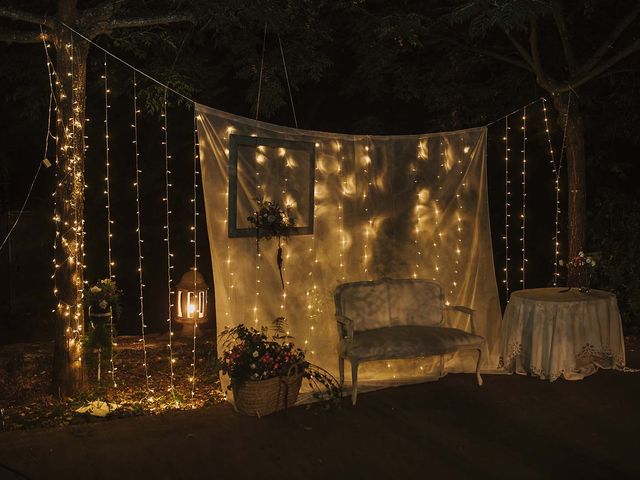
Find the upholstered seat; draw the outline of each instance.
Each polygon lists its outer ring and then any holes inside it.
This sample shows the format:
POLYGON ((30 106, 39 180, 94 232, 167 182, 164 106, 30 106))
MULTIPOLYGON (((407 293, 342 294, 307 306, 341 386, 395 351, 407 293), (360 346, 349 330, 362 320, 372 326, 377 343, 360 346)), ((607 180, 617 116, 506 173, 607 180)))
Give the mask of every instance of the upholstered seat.
POLYGON ((482 379, 479 372, 484 338, 476 334, 472 308, 446 305, 442 288, 437 282, 419 279, 385 279, 375 281, 346 283, 338 286, 334 293, 339 336, 339 362, 340 382, 344 383, 344 360, 351 362, 352 384, 352 401, 355 406, 357 395, 357 375, 359 363, 367 361, 440 356, 442 366, 442 355, 463 350, 475 350, 478 354, 476 373, 478 384, 482 386, 482 379), (445 313, 448 309, 469 315, 472 333, 445 326, 445 313))
POLYGON ((384 328, 355 332, 352 343, 343 338, 340 343, 340 355, 358 362, 365 361, 441 355, 453 352, 464 346, 468 347, 474 345, 481 346, 484 341, 483 337, 452 328, 442 327, 401 326, 390 328, 384 328))

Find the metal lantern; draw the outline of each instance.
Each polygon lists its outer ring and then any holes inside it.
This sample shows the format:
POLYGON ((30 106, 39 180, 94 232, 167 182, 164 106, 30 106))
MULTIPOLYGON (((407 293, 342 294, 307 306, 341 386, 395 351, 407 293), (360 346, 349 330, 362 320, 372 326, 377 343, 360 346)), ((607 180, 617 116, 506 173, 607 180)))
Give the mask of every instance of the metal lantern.
POLYGON ((177 286, 174 313, 174 321, 183 324, 183 332, 189 334, 193 332, 193 324, 202 324, 208 322, 207 311, 207 301, 208 287, 202 274, 192 268, 191 271, 185 273, 177 286))

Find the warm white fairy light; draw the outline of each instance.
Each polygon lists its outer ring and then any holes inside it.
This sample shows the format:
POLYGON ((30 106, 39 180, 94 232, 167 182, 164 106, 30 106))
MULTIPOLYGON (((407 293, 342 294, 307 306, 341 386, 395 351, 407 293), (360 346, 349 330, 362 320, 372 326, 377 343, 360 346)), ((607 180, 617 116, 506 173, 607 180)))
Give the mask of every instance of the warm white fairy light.
POLYGON ((444 158, 443 143, 441 140, 440 145, 440 151, 441 159, 436 177, 437 181, 438 190, 435 196, 434 203, 434 218, 435 226, 433 240, 434 276, 431 278, 435 281, 439 281, 440 260, 439 249, 442 243, 442 237, 443 235, 440 229, 440 196, 442 192, 441 177, 441 173, 444 169, 444 158))
MULTIPOLYGON (((370 149, 369 145, 365 145, 365 154, 362 159, 363 161, 363 172, 366 183, 362 197, 364 217, 366 218, 367 222, 364 233, 363 254, 363 272, 365 278, 369 279, 369 261, 370 257, 369 244, 370 233, 372 228, 372 224, 373 220, 369 211, 369 205, 370 203, 368 199, 371 183, 370 171, 371 165, 370 149)), ((367 141, 369 144, 369 139, 367 141)))
MULTIPOLYGON (((255 264, 256 268, 255 273, 255 297, 253 310, 254 318, 254 324, 258 325, 258 303, 260 292, 260 267, 261 253, 258 246, 256 249, 255 264)), ((260 148, 257 148, 255 156, 255 189, 256 191, 255 198, 262 199, 264 194, 264 192, 260 183, 261 179, 260 178, 259 166, 263 158, 262 154, 260 152, 260 148)), ((259 235, 259 231, 257 231, 257 235, 259 235)), ((259 246, 259 239, 258 244, 259 246)))
POLYGON ((508 302, 510 292, 509 277, 509 263, 510 259, 509 254, 509 238, 510 216, 509 210, 510 204, 510 195, 509 158, 509 122, 509 118, 508 114, 505 118, 505 127, 503 139, 505 143, 505 225, 504 233, 505 257, 504 277, 503 282, 505 289, 505 298, 508 302))
MULTIPOLYGON (((50 123, 51 117, 51 100, 55 105, 53 108, 56 113, 56 123, 61 121, 58 110, 57 98, 55 94, 54 83, 59 86, 59 82, 56 77, 55 67, 49 54, 49 46, 41 26, 41 37, 45 53, 48 77, 50 89, 49 116, 48 114, 47 136, 45 143, 45 152, 42 158, 47 159, 49 139, 52 138, 55 142, 54 189, 52 193, 53 203, 53 218, 55 233, 53 243, 53 271, 51 277, 53 281, 53 291, 54 299, 57 306, 58 300, 58 292, 56 280, 56 275, 58 267, 56 259, 57 245, 60 238, 60 218, 57 207, 56 194, 56 189, 59 183, 58 174, 58 147, 57 142, 58 138, 51 133, 51 127, 50 123)), ((57 309, 53 309, 54 314, 57 309)))
POLYGON ((418 169, 419 165, 420 144, 418 144, 418 153, 416 161, 412 166, 412 171, 414 187, 414 194, 416 199, 415 210, 415 217, 416 219, 414 229, 414 244, 415 250, 414 261, 413 278, 418 278, 421 260, 420 239, 421 208, 420 202, 419 173, 418 169))
MULTIPOLYGON (((112 234, 111 227, 113 223, 111 216, 110 185, 109 130, 109 95, 110 91, 108 87, 107 56, 105 52, 104 59, 104 71, 102 76, 104 87, 104 95, 105 117, 104 121, 105 135, 105 189, 104 193, 106 198, 107 222, 108 275, 110 280, 114 280, 113 268, 114 264, 112 257, 112 251, 111 244, 112 234)), ((117 386, 115 377, 114 352, 115 343, 114 339, 113 318, 112 319, 113 311, 109 316, 109 332, 111 344, 110 355, 110 373, 113 386, 117 386)))
POLYGON ((169 155, 168 146, 167 100, 167 96, 168 92, 165 90, 163 102, 163 109, 161 115, 163 122, 162 128, 163 132, 163 139, 162 144, 164 148, 165 164, 165 195, 164 200, 166 207, 165 237, 167 257, 167 277, 168 313, 167 320, 169 331, 168 340, 170 375, 170 386, 169 390, 177 406, 178 402, 175 391, 174 378, 174 364, 176 360, 173 355, 173 337, 174 333, 172 327, 172 297, 173 293, 172 286, 172 274, 171 276, 173 254, 171 253, 170 242, 170 186, 171 188, 170 177, 171 172, 169 169, 171 156, 169 155))
MULTIPOLYGON (((314 232, 310 240, 311 244, 308 250, 309 256, 313 258, 309 268, 308 277, 308 286, 306 289, 308 327, 307 337, 304 342, 305 348, 309 347, 311 337, 315 330, 315 326, 318 316, 321 312, 317 294, 317 285, 314 276, 314 271, 318 262, 316 246, 317 225, 316 220, 316 210, 317 200, 315 197, 317 193, 318 177, 320 171, 318 167, 318 160, 322 155, 322 149, 323 143, 316 143, 316 163, 313 188, 314 202, 313 218, 314 226, 314 232)), ((315 354, 314 349, 309 352, 315 354)))
MULTIPOLYGON (((67 327, 67 341, 70 348, 79 347, 82 333, 83 294, 84 244, 84 220, 78 216, 78 204, 83 203, 85 187, 83 169, 79 167, 80 155, 84 155, 84 137, 79 141, 76 129, 82 127, 80 107, 78 103, 78 95, 76 83, 75 61, 73 55, 75 50, 73 36, 71 36, 70 43, 66 44, 70 66, 69 79, 72 111, 69 120, 72 127, 66 131, 65 146, 66 150, 71 152, 66 174, 62 182, 69 181, 65 179, 70 176, 73 187, 73 193, 70 199, 65 200, 73 210, 74 214, 73 226, 66 224, 67 228, 61 239, 62 244, 69 253, 66 262, 72 264, 75 272, 71 279, 76 289, 75 306, 66 305, 68 318, 74 322, 67 327), (74 240, 70 243, 66 238, 66 234, 70 229, 73 233, 74 240)), ((81 361, 80 355, 77 361, 81 361)))
MULTIPOLYGON (((226 239, 226 258, 225 262, 227 271, 227 282, 229 286, 227 290, 227 303, 225 311, 226 322, 230 322, 230 311, 232 303, 232 293, 235 287, 233 280, 235 278, 231 268, 231 255, 230 240, 227 234, 226 239)), ((229 206, 229 192, 228 181, 227 183, 227 188, 225 192, 225 219, 224 217, 225 230, 228 230, 229 206)), ((234 127, 228 126, 223 137, 226 141, 228 146, 229 137, 234 131, 234 127)), ((228 148, 225 148, 225 153, 228 161, 229 152, 228 148)), ((196 120, 201 121, 202 117, 198 115, 196 120)))
MULTIPOLYGON (((561 212, 560 205, 560 177, 562 168, 568 113, 566 116, 561 151, 557 164, 555 157, 555 152, 553 148, 549 125, 547 116, 546 99, 542 97, 542 101, 545 129, 549 146, 550 160, 554 177, 555 201, 555 222, 554 237, 553 241, 554 245, 554 266, 553 285, 557 286, 559 275, 558 267, 559 267, 558 259, 560 251, 560 216, 561 212)), ((570 102, 571 98, 569 97, 568 104, 570 107, 570 102)))
MULTIPOLYGON (((455 213, 456 217, 456 224, 454 236, 455 238, 455 255, 452 285, 453 287, 451 293, 453 293, 453 289, 458 288, 458 278, 463 249, 462 240, 462 227, 463 205, 460 190, 456 191, 456 203, 457 209, 455 213)), ((458 159, 456 163, 458 170, 457 172, 460 177, 460 186, 463 188, 467 185, 462 181, 464 176, 463 161, 464 156, 471 150, 468 146, 462 147, 463 155, 458 155, 458 159)), ((464 139, 463 137, 459 139, 464 143, 464 139)))
MULTIPOLYGON (((199 253, 198 255, 197 240, 198 210, 197 199, 198 181, 199 145, 197 131, 197 118, 194 114, 193 125, 193 143, 194 147, 193 156, 193 196, 192 200, 193 206, 193 225, 191 228, 193 236, 191 241, 193 244, 193 284, 194 292, 197 292, 197 268, 199 253)), ((192 360, 191 364, 192 372, 190 380, 191 386, 191 397, 194 398, 196 385, 196 351, 197 329, 197 322, 199 318, 199 309, 195 312, 193 328, 192 360)))
POLYGON ((137 119, 140 112, 138 108, 137 97, 137 82, 136 73, 134 70, 133 77, 134 118, 132 126, 134 134, 134 138, 133 142, 135 151, 135 180, 134 184, 136 195, 136 227, 137 241, 138 263, 139 295, 139 312, 141 332, 141 336, 140 341, 142 345, 143 355, 143 365, 145 376, 145 382, 147 390, 152 393, 149 384, 150 376, 148 370, 148 366, 145 331, 146 327, 144 312, 144 292, 143 269, 143 243, 141 223, 140 190, 140 177, 142 172, 140 168, 139 158, 138 137, 138 124, 137 119))
MULTIPOLYGON (((344 198, 346 194, 347 180, 343 173, 343 165, 345 161, 345 155, 340 155, 341 159, 338 168, 338 178, 340 182, 340 193, 338 196, 338 219, 340 244, 339 253, 339 267, 341 274, 341 279, 344 283, 346 279, 345 250, 346 245, 345 230, 345 225, 344 218, 345 214, 344 209, 344 198)), ((342 143, 337 143, 338 154, 342 154, 342 143)))
POLYGON ((522 157, 522 202, 521 225, 521 278, 520 282, 523 289, 526 287, 525 279, 526 267, 526 227, 526 164, 527 163, 526 158, 526 106, 523 109, 522 123, 522 127, 521 127, 523 135, 522 157))
MULTIPOLYGON (((290 165, 286 150, 287 149, 281 148, 278 151, 278 157, 282 159, 283 163, 282 167, 283 169, 283 186, 281 191, 282 197, 282 202, 285 208, 289 207, 287 195, 288 193, 288 169, 290 165)), ((287 276, 285 269, 288 262, 284 261, 281 268, 283 276, 285 280, 282 290, 280 308, 281 313, 280 315, 286 319, 287 317, 287 290, 288 281, 286 280, 287 276)), ((288 259, 290 255, 289 247, 287 248, 286 257, 288 259)))

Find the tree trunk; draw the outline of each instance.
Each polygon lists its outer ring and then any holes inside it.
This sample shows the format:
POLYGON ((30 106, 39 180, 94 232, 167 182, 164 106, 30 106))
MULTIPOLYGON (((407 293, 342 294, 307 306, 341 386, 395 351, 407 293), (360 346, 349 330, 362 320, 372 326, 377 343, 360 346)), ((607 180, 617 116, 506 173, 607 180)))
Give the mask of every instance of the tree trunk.
MULTIPOLYGON (((567 207, 568 229, 567 233, 568 253, 568 259, 574 258, 580 251, 585 250, 586 236, 586 167, 584 129, 582 117, 579 108, 577 97, 573 94, 569 104, 569 94, 561 94, 553 96, 555 109, 560 113, 559 120, 562 129, 567 118, 566 143, 566 163, 568 183, 567 207)), ((570 274, 569 285, 573 285, 576 279, 570 274)))
POLYGON ((84 182, 86 63, 89 46, 84 40, 73 38, 69 31, 61 28, 55 33, 53 42, 56 50, 56 93, 57 99, 56 122, 57 142, 55 208, 56 235, 54 259, 56 268, 54 274, 57 303, 55 318, 55 341, 53 375, 53 387, 55 392, 61 395, 69 395, 78 391, 83 385, 85 375, 82 359, 82 337, 84 333, 84 320, 82 300, 84 281, 84 226, 83 213, 85 180, 84 182))

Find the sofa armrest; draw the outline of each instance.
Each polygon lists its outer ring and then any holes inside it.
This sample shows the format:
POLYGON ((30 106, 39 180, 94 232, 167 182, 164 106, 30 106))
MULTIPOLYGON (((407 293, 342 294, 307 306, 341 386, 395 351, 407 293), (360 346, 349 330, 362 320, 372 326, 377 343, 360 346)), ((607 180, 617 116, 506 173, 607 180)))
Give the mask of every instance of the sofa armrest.
POLYGON ((469 316, 472 330, 471 333, 476 334, 477 330, 475 322, 474 315, 475 310, 468 307, 453 305, 445 305, 445 310, 455 311, 463 313, 469 316))
POLYGON ((349 342, 353 341, 354 328, 354 324, 353 320, 345 316, 336 313, 336 320, 338 325, 338 329, 340 337, 347 340, 349 342))

